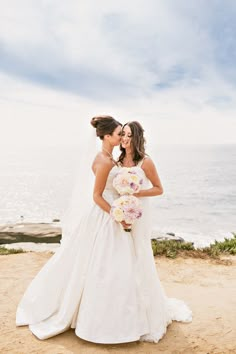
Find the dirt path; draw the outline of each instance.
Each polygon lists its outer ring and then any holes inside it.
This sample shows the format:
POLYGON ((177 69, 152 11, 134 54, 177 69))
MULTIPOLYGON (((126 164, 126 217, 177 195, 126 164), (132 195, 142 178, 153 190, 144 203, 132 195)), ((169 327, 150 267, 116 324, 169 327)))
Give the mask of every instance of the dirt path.
POLYGON ((29 331, 28 327, 15 327, 15 312, 18 303, 29 282, 51 255, 47 253, 42 253, 28 252, 30 253, 0 256, 0 354, 10 353, 25 354, 35 353, 60 354, 77 353, 81 354, 120 353, 144 354, 161 353, 173 354, 184 353, 211 354, 236 353, 236 257, 231 257, 232 265, 216 264, 210 261, 188 258, 179 258, 175 260, 171 260, 164 258, 156 259, 158 272, 168 296, 175 297, 185 300, 193 311, 194 318, 192 323, 186 324, 173 322, 168 328, 167 335, 157 344, 136 342, 118 345, 98 345, 81 340, 74 334, 74 330, 70 330, 60 335, 44 341, 40 341, 29 331))

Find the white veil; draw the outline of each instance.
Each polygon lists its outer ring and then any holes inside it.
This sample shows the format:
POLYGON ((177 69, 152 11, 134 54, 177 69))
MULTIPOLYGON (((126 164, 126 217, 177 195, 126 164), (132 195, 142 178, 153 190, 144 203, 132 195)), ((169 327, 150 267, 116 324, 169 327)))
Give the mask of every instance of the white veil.
POLYGON ((97 141, 96 130, 90 124, 88 120, 85 126, 80 128, 79 142, 78 147, 78 165, 76 175, 75 185, 73 189, 72 195, 61 221, 62 229, 62 233, 61 246, 68 242, 73 235, 83 216, 87 213, 93 202, 93 195, 94 177, 91 166, 94 159, 98 150, 97 141))

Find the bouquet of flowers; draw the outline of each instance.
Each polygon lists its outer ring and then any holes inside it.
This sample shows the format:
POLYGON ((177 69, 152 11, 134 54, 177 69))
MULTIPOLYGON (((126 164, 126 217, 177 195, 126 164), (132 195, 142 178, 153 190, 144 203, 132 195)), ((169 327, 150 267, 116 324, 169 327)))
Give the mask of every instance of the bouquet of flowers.
POLYGON ((114 187, 120 195, 132 194, 137 193, 140 191, 143 180, 137 173, 134 169, 130 168, 125 168, 125 166, 121 171, 117 173, 113 180, 113 185, 114 187))
MULTIPOLYGON (((140 191, 143 180, 136 172, 136 171, 130 168, 122 168, 122 170, 114 177, 113 182, 114 187, 121 196, 121 197, 115 200, 112 205, 111 210, 111 215, 115 221, 120 222, 125 221, 125 223, 133 225, 134 221, 142 216, 142 208, 140 200, 136 197, 131 194, 137 193, 140 191)), ((124 230, 130 233, 131 228, 127 229, 124 230)))
MULTIPOLYGON (((129 224, 133 224, 135 220, 141 217, 142 215, 142 209, 141 204, 138 198, 134 196, 130 195, 124 195, 114 201, 111 208, 111 215, 115 221, 120 222, 125 221, 125 223, 129 224)), ((128 232, 132 231, 131 230, 130 227, 129 229, 123 229, 128 232)))

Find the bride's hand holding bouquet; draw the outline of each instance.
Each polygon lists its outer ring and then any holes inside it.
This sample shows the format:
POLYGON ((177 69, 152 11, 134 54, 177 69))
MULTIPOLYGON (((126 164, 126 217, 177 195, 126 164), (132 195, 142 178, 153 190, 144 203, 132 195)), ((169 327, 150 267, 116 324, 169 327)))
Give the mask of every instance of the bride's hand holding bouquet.
POLYGON ((113 185, 116 190, 121 196, 112 203, 110 214, 114 220, 121 223, 125 231, 130 232, 131 230, 131 226, 136 220, 142 216, 142 208, 140 200, 134 195, 140 191, 143 181, 133 169, 124 167, 118 172, 113 181, 113 185))

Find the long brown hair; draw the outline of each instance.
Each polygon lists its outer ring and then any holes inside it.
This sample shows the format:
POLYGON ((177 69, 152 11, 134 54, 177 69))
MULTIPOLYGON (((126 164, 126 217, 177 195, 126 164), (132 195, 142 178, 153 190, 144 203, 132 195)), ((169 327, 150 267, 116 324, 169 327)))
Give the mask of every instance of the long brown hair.
POLYGON ((123 125, 112 117, 107 115, 100 115, 102 116, 97 116, 92 118, 90 123, 96 130, 96 135, 102 140, 103 140, 105 135, 110 134, 108 135, 112 135, 114 131, 118 126, 122 126, 123 125))
MULTIPOLYGON (((145 145, 146 141, 144 137, 144 130, 139 122, 135 121, 133 121, 125 124, 122 129, 124 129, 125 126, 129 126, 131 130, 132 137, 131 141, 131 145, 133 152, 133 160, 136 166, 147 154, 145 152, 145 145)), ((118 161, 122 164, 124 159, 126 155, 126 150, 120 145, 121 154, 120 155, 118 159, 118 161)))

